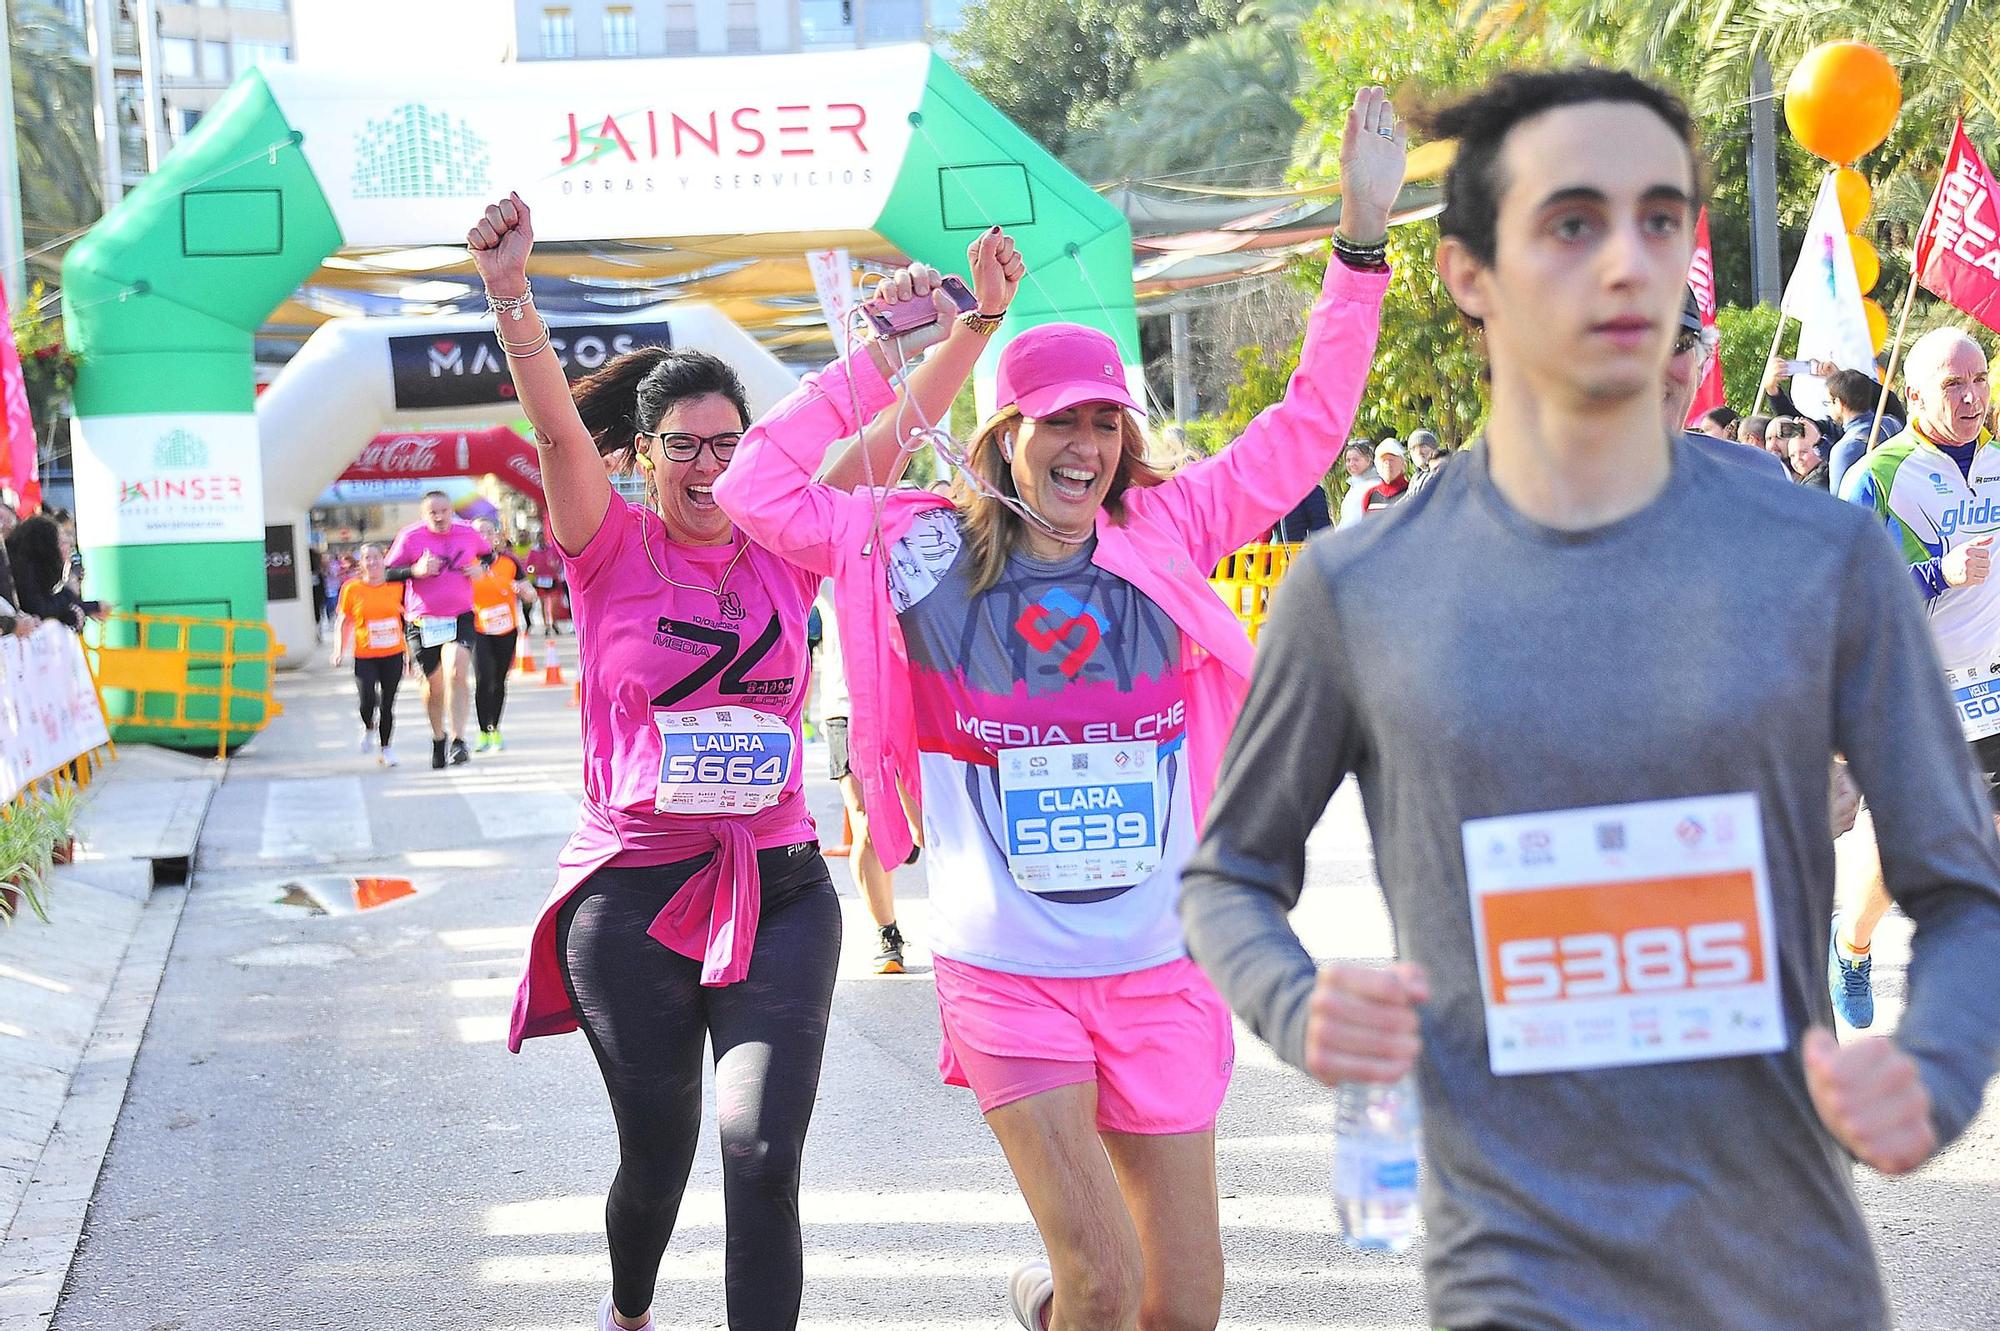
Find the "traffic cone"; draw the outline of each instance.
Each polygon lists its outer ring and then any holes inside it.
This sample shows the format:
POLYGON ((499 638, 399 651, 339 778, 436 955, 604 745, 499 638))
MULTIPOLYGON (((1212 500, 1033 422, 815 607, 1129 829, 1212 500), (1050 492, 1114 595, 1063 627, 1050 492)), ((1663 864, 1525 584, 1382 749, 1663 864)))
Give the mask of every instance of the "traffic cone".
POLYGON ((843 837, 841 845, 837 848, 823 848, 823 857, 828 858, 848 858, 852 852, 853 842, 851 818, 843 807, 843 837))
POLYGON ((543 684, 559 686, 565 683, 560 662, 560 653, 554 640, 549 640, 544 647, 546 652, 543 684))
POLYGON ((524 636, 518 640, 517 649, 518 672, 525 677, 534 674, 534 649, 532 639, 524 636))

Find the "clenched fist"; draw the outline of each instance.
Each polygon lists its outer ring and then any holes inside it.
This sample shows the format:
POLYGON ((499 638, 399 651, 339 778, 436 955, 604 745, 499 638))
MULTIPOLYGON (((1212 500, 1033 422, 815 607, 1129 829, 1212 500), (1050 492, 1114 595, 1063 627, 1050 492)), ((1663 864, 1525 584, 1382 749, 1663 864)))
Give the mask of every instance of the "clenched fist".
POLYGON ((1921 1079, 1915 1059, 1888 1038, 1865 1038, 1843 1046, 1829 1030, 1817 1028, 1807 1031, 1802 1047, 1809 1091, 1815 1107, 1826 1127, 1858 1160, 1888 1175, 1908 1172, 1923 1164, 1937 1147, 1929 1094, 1921 1079))
POLYGON ((1346 1082, 1395 1083, 1412 1069, 1420 1048, 1417 1007, 1429 999, 1428 980, 1421 966, 1405 963, 1383 969, 1335 964, 1320 971, 1309 1004, 1306 1044, 1307 1071, 1325 1084, 1336 1085, 1346 1082))
POLYGON ((467 245, 489 296, 499 299, 515 299, 528 290, 527 265, 533 242, 531 215, 528 207, 517 193, 512 193, 507 198, 487 207, 481 219, 467 232, 467 245))

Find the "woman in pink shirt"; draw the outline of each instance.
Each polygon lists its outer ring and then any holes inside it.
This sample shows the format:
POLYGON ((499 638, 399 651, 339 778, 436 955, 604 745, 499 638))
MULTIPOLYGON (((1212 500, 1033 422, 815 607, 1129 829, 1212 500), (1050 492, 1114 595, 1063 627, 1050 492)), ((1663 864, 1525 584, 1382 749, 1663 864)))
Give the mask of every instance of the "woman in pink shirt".
MULTIPOLYGON (((558 878, 532 933, 508 1043, 583 1028, 605 1079, 619 1135, 620 1163, 605 1205, 613 1287, 599 1306, 599 1327, 645 1328, 699 1134, 704 1042, 714 1049, 728 1228, 724 1286, 732 1331, 788 1331, 798 1320, 803 1268, 797 1200, 801 1151, 814 1102, 840 940, 840 912, 804 801, 798 761, 808 668, 805 623, 820 580, 744 536, 712 497, 748 424, 745 394, 733 370, 706 352, 651 347, 616 358, 571 390, 528 291, 531 215, 517 195, 489 208, 468 237, 541 458, 549 533, 563 555, 578 646, 585 786, 579 827, 560 857, 558 878), (629 504, 608 481, 605 459, 634 464, 647 479, 648 505, 629 504)), ((944 411, 985 343, 969 331, 948 341, 910 377, 910 397, 927 415, 944 411)), ((979 296, 1003 312, 1020 275, 1011 242, 995 229, 968 252, 979 296)), ((829 484, 854 486, 869 472, 888 476, 903 455, 888 428, 880 428, 828 469, 829 484)), ((914 266, 885 285, 899 301, 942 302, 935 271, 914 266)))
POLYGON ((849 655, 854 759, 887 864, 910 849, 896 787, 921 793, 946 1081, 971 1087, 1015 1174, 1050 1256, 1017 1269, 1009 1292, 1013 1314, 1028 1331, 1214 1327, 1220 1313, 1223 1274, 1212 1131, 1234 1061, 1228 1011, 1187 956, 1176 913, 1180 867, 1190 853, 1226 738, 1248 685, 1251 651, 1243 629, 1205 583, 1221 556, 1268 531, 1324 475, 1347 436, 1368 371, 1388 272, 1381 245, 1403 170, 1405 137, 1382 91, 1358 93, 1344 136, 1342 229, 1288 394, 1219 455, 1166 477, 1148 465, 1119 349, 1106 334, 1073 324, 1045 324, 1018 335, 996 366, 997 412, 972 439, 954 494, 846 492, 813 481, 827 448, 868 422, 892 397, 872 354, 835 362, 753 426, 715 498, 753 539, 835 582, 836 614, 849 655))

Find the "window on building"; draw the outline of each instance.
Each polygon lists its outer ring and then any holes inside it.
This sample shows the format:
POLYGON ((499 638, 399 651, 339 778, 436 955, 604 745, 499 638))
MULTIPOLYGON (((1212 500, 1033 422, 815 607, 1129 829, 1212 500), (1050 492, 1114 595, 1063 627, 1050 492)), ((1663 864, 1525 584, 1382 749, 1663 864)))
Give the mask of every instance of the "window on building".
POLYGON ((197 56, 197 43, 191 38, 162 38, 160 42, 161 71, 165 77, 191 80, 198 77, 197 56))
POLYGON ((864 35, 869 45, 923 40, 925 34, 924 0, 864 0, 864 35))
POLYGON ((855 43, 854 8, 855 0, 799 0, 799 14, 801 45, 806 48, 833 46, 852 47, 855 43))
POLYGON ((545 58, 572 58, 575 54, 574 25, 571 10, 567 8, 550 8, 543 10, 541 24, 542 53, 545 58))
POLYGON ((732 53, 755 52, 761 49, 761 37, 755 0, 730 0, 727 13, 727 50, 732 53))
POLYGON ((613 6, 606 9, 603 21, 604 55, 612 57, 637 55, 639 49, 637 20, 632 8, 628 6, 613 6))
POLYGON ((218 82, 225 82, 231 78, 231 69, 228 43, 221 41, 203 41, 202 46, 202 74, 205 79, 218 82))
POLYGON ((237 74, 271 63, 279 63, 291 60, 290 48, 282 44, 237 41, 233 45, 234 67, 237 74))
POLYGON ((694 0, 668 0, 665 11, 665 48, 668 55, 694 54, 698 49, 698 25, 694 0))
POLYGON ((180 133, 185 134, 191 132, 202 119, 203 111, 198 109, 182 109, 178 112, 180 133))

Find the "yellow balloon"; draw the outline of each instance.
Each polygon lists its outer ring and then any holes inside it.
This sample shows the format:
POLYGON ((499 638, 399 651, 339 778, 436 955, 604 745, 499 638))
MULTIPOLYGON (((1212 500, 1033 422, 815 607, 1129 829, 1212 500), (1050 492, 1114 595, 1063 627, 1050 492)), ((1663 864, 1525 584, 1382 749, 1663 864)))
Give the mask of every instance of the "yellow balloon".
POLYGON ((1835 189, 1845 228, 1850 232, 1858 230, 1872 208, 1872 190, 1866 179, 1856 170, 1843 166, 1835 171, 1835 189))
POLYGON ((1886 343, 1888 334, 1888 321, 1885 311, 1877 302, 1870 298, 1864 298, 1862 302, 1874 351, 1879 354, 1886 343))
POLYGON ((1900 79, 1894 67, 1879 49, 1858 41, 1832 41, 1811 49, 1795 66, 1788 81, 1784 103, 1786 120, 1795 137, 1809 152, 1837 165, 1849 165, 1885 141, 1901 109, 1900 79))
POLYGON ((1880 258, 1872 243, 1863 236, 1851 235, 1847 238, 1852 255, 1860 292, 1865 296, 1873 290, 1879 280, 1881 269, 1880 258))

